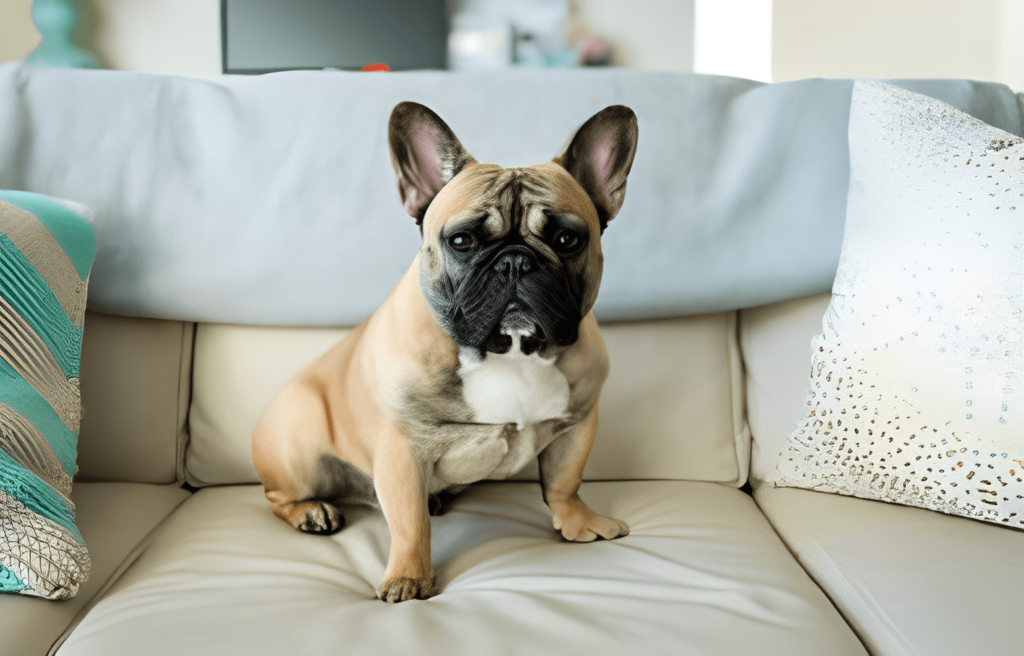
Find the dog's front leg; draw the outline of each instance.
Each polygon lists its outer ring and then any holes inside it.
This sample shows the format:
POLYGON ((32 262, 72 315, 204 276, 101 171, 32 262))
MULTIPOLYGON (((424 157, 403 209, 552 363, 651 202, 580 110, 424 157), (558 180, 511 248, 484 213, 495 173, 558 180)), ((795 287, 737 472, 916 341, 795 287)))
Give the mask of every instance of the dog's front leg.
POLYGON ((541 483, 544 500, 552 511, 554 528, 559 531, 566 540, 578 542, 590 542, 597 538, 612 539, 628 535, 628 526, 621 521, 599 515, 590 510, 578 494, 584 467, 590 452, 597 426, 597 406, 596 402, 587 417, 554 440, 539 456, 541 483))
POLYGON ((391 427, 382 438, 374 458, 373 480, 377 496, 389 528, 391 543, 388 562, 384 577, 376 592, 379 599, 385 602, 393 603, 414 599, 423 599, 430 596, 433 583, 430 553, 430 526, 425 486, 422 473, 408 441, 396 427, 391 427))

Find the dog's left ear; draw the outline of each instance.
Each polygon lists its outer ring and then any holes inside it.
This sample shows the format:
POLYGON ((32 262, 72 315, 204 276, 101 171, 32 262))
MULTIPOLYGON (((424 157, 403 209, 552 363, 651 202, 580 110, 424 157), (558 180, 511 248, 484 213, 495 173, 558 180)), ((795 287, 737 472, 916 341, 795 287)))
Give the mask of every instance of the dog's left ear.
POLYGON ((625 194, 626 183, 635 155, 638 137, 637 117, 630 108, 620 105, 615 105, 606 108, 593 116, 578 130, 563 153, 554 159, 572 175, 588 194, 596 207, 602 231, 621 208, 625 194))
POLYGON ((399 194, 406 210, 420 225, 428 207, 439 191, 467 164, 474 160, 465 150, 449 126, 429 108, 414 102, 402 102, 393 109, 389 123, 389 140, 392 163, 398 179, 399 194))

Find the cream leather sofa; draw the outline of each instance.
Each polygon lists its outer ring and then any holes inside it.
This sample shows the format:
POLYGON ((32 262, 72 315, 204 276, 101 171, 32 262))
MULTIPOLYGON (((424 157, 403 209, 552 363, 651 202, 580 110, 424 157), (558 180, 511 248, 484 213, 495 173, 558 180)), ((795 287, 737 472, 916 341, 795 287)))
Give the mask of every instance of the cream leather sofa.
MULTIPOLYGON (((331 538, 299 534, 271 514, 248 454, 252 426, 274 392, 293 372, 334 343, 351 323, 315 314, 281 322, 292 309, 247 320, 255 309, 229 289, 253 250, 208 239, 224 264, 220 278, 209 274, 198 292, 182 277, 177 302, 156 286, 176 280, 155 259, 172 257, 145 219, 124 210, 144 184, 131 178, 152 163, 106 158, 110 172, 68 173, 49 152, 52 130, 72 140, 64 155, 89 146, 110 153, 102 132, 116 127, 86 120, 93 105, 169 108, 203 121, 180 97, 207 93, 206 83, 119 77, 113 73, 34 72, 0 66, 0 119, 23 116, 19 134, 37 136, 0 160, 0 184, 78 199, 121 222, 103 224, 86 325, 80 377, 84 409, 74 496, 81 530, 93 559, 92 574, 75 599, 59 603, 17 596, 0 597, 0 652, 5 655, 266 654, 1015 654, 1023 648, 1017 620, 1024 603, 1024 533, 920 510, 799 490, 758 485, 788 436, 804 402, 810 346, 830 297, 819 280, 774 275, 735 256, 729 231, 719 231, 717 256, 739 274, 769 279, 768 296, 742 297, 756 282, 686 278, 686 288, 659 312, 629 306, 621 278, 637 289, 651 271, 711 270, 711 264, 650 260, 638 275, 614 268, 615 245, 647 230, 624 228, 651 208, 643 183, 632 178, 624 212, 608 230, 604 326, 613 371, 602 395, 600 428, 582 492, 593 509, 626 520, 632 533, 619 541, 571 544, 557 538, 531 470, 515 481, 478 484, 457 500, 449 514, 432 520, 433 560, 440 594, 427 601, 388 606, 373 599, 387 556, 388 533, 379 513, 350 516, 347 528, 331 538), (61 102, 62 93, 75 100, 67 115, 23 108, 61 102), (153 292, 129 299, 136 283, 153 292), (127 95, 110 101, 111 85, 127 95)), ((644 82, 656 96, 677 83, 688 87, 713 119, 723 101, 738 102, 753 82, 654 77, 644 82)), ((185 174, 212 153, 182 153, 171 144, 150 156, 185 174)), ((169 191, 152 181, 156 203, 179 203, 172 194, 213 189, 194 179, 169 191)), ((632 105, 647 103, 615 75, 584 79, 588 87, 609 83, 632 105)), ((209 86, 226 94, 276 83, 249 79, 209 86)), ((262 312, 294 302, 267 292, 262 312)), ((979 113, 999 117, 1002 107, 987 95, 979 113)), ((820 244, 794 266, 814 270, 820 244)), ((216 198, 195 192, 195 204, 219 208, 216 198)), ((384 290, 393 281, 343 283, 384 290)), ((409 231, 393 198, 396 229, 409 231)), ((396 77, 386 85, 414 84, 418 78, 396 77)), ((640 108, 642 138, 653 130, 640 108)), ((177 227, 199 229, 182 213, 177 227)), ((189 266, 213 268, 190 253, 189 266)), ((633 176, 649 170, 639 157, 633 176)), ((717 136, 706 147, 726 148, 717 136)))

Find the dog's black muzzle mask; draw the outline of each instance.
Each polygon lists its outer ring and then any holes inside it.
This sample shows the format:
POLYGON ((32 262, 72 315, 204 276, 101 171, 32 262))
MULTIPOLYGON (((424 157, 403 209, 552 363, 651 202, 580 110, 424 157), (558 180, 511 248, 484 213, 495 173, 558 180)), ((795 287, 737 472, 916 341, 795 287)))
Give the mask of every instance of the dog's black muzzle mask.
POLYGON ((582 316, 581 301, 583 285, 562 266, 555 264, 520 241, 500 240, 462 252, 446 244, 445 274, 428 290, 428 299, 446 329, 460 345, 479 349, 481 356, 488 352, 507 353, 513 345, 512 332, 520 335, 520 348, 524 354, 541 351, 549 345, 566 346, 576 342, 582 316))

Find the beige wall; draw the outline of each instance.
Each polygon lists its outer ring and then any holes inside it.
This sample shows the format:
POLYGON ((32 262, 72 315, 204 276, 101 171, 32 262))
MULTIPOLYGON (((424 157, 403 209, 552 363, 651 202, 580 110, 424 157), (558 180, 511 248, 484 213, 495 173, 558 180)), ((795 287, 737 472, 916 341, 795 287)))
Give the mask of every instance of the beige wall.
POLYGON ((999 57, 996 80, 1007 84, 1012 88, 1020 92, 1024 92, 1024 0, 1002 0, 1001 7, 1000 25, 1001 29, 999 57))
MULTIPOLYGON (((214 77, 220 74, 220 35, 219 0, 79 0, 80 22, 78 42, 97 56, 104 67, 119 69, 201 77, 214 77)), ((0 0, 0 62, 26 58, 39 41, 39 35, 32 24, 30 16, 31 0, 0 0)))
POLYGON ((1012 5, 1024 4, 1020 0, 775 0, 773 16, 773 82, 810 77, 962 77, 986 80, 1000 80, 1011 74, 1012 62, 1002 62, 1004 38, 1019 41, 1024 31, 1021 15, 1011 16, 1012 5), (1004 4, 1009 22, 1004 22, 1004 4))
POLYGON ((21 59, 27 56, 36 46, 41 38, 31 22, 30 11, 33 0, 0 0, 0 62, 21 59))
POLYGON ((92 12, 93 29, 83 42, 109 68, 209 78, 219 76, 221 69, 219 0, 79 0, 84 12, 92 12))
MULTIPOLYGON (((1020 91, 1024 89, 1024 0, 773 0, 771 77, 775 81, 814 77, 961 77, 1001 81, 1020 91)), ((220 72, 219 0, 79 0, 82 17, 81 41, 106 67, 213 78, 220 72)), ((572 0, 574 27, 605 36, 615 48, 616 64, 633 68, 685 71, 694 69, 694 0, 572 0)), ((24 58, 40 39, 28 16, 32 0, 0 0, 0 61, 24 58)))

